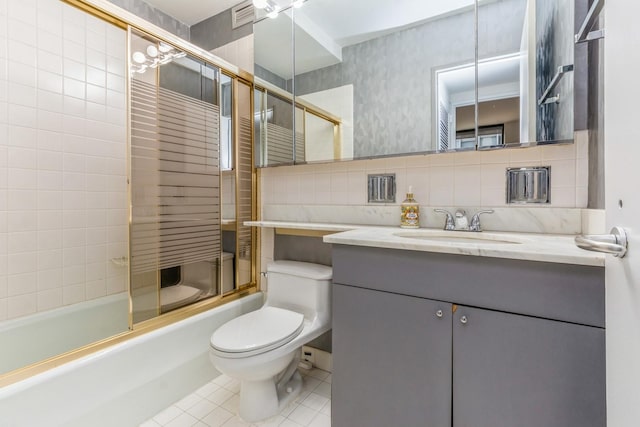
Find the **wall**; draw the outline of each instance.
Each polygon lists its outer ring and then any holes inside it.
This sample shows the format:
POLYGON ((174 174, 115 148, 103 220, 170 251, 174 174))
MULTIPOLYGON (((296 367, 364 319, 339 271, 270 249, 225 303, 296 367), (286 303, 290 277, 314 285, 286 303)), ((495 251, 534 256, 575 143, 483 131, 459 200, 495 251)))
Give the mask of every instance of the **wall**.
POLYGON ((160 27, 186 40, 190 40, 190 27, 174 18, 148 4, 142 0, 107 0, 112 3, 160 27))
POLYGON ((551 181, 552 204, 546 207, 586 207, 587 198, 587 149, 585 141, 586 133, 574 144, 541 146, 537 147, 479 152, 465 152, 388 158, 261 169, 262 205, 336 205, 359 206, 367 205, 367 190, 366 175, 373 173, 396 173, 398 196, 395 205, 399 205, 408 186, 412 184, 415 197, 421 204, 428 206, 507 206, 505 202, 505 168, 510 167, 535 166, 552 166, 551 181))
MULTIPOLYGON (((253 34, 253 27, 252 23, 246 24, 234 29, 232 26, 232 12, 231 8, 218 14, 205 19, 191 26, 190 32, 192 43, 208 51, 210 51, 245 37, 253 34)), ((241 4, 241 0, 237 1, 241 4)))
POLYGON ((0 3, 0 321, 126 291, 126 268, 113 264, 110 259, 127 255, 127 164, 125 83, 126 67, 126 33, 59 1, 31 0, 0 3))

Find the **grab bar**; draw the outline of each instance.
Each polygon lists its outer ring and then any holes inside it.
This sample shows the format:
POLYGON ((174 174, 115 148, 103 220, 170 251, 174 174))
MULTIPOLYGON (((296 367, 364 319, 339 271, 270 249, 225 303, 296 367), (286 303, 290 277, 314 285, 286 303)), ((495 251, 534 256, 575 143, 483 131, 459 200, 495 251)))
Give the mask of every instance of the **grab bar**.
POLYGON ((538 101, 538 105, 541 106, 545 104, 553 103, 557 103, 560 99, 560 95, 558 94, 552 97, 549 96, 555 87, 566 73, 573 71, 574 67, 573 63, 568 65, 559 66, 556 73, 544 92, 538 101))
POLYGON ((595 0, 590 8, 584 21, 574 39, 576 44, 598 39, 604 37, 604 29, 593 31, 589 31, 593 26, 604 5, 604 0, 595 0))
POLYGON ((593 235, 575 236, 575 243, 579 248, 591 251, 607 253, 615 256, 621 258, 625 256, 627 251, 627 238, 626 233, 621 227, 613 227, 609 235, 593 235))

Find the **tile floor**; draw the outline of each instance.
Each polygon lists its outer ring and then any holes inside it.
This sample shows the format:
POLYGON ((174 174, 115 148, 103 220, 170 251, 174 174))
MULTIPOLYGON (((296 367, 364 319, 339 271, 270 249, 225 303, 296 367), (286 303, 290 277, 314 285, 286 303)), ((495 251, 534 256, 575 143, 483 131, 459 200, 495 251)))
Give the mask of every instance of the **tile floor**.
POLYGON ((239 397, 239 383, 225 375, 221 375, 202 387, 192 394, 175 403, 144 423, 139 427, 216 427, 220 426, 229 427, 277 426, 284 427, 331 427, 330 415, 331 411, 331 373, 314 368, 310 370, 300 370, 303 377, 303 388, 298 398, 287 407, 278 415, 270 419, 256 423, 248 423, 243 421, 236 415, 239 397))

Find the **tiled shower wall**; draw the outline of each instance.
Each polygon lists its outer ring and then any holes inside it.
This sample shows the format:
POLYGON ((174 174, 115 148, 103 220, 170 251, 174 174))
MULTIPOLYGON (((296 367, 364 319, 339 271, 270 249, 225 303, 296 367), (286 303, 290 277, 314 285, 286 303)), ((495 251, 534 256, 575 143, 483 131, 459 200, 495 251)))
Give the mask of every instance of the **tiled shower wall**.
POLYGON ((109 261, 127 255, 127 166, 125 81, 126 71, 126 32, 58 1, 46 0, 23 0, 19 1, 0 1, 0 321, 126 291, 126 268, 109 261))
MULTIPOLYGON (((540 207, 583 208, 587 206, 588 188, 588 135, 586 131, 576 132, 576 144, 552 145, 513 149, 448 153, 442 154, 384 158, 378 159, 269 168, 262 169, 260 183, 263 212, 268 205, 317 206, 381 206, 367 203, 367 174, 395 173, 397 190, 395 206, 401 203, 409 186, 412 186, 415 198, 421 205, 436 207, 506 207, 506 183, 505 172, 507 167, 542 166, 551 166, 551 204, 540 207)), ((337 216, 332 222, 341 222, 337 216)))

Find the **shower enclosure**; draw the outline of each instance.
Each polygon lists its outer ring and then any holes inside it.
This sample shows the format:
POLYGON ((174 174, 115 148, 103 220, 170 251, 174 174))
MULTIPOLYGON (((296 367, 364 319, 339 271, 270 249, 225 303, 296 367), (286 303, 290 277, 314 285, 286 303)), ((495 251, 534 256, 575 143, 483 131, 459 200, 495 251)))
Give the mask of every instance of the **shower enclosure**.
POLYGON ((29 365, 43 361, 38 370, 108 345, 114 337, 121 340, 213 307, 231 299, 241 291, 255 291, 255 233, 242 222, 255 218, 255 181, 252 150, 253 88, 249 74, 103 0, 59 2, 52 1, 6 2, 0 8, 0 385, 30 375, 29 365))

